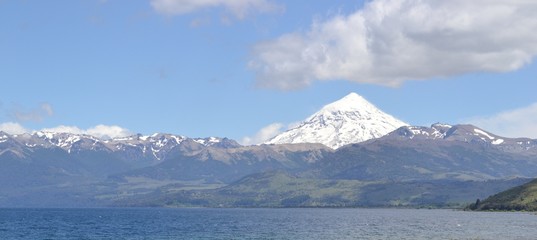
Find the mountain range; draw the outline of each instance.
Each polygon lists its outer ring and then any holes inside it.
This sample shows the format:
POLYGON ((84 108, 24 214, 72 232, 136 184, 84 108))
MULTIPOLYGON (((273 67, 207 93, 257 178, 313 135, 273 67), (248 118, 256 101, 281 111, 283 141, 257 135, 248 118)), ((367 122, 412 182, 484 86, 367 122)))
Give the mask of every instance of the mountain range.
POLYGON ((137 135, 114 139, 101 139, 87 135, 48 132, 14 135, 0 132, 0 206, 73 206, 77 207, 98 206, 253 206, 276 207, 299 206, 408 206, 464 204, 526 182, 537 175, 537 140, 525 138, 505 138, 471 125, 434 124, 429 127, 411 126, 379 110, 357 94, 352 93, 342 99, 326 106, 294 128, 261 145, 243 146, 228 138, 192 138, 170 134, 137 135))

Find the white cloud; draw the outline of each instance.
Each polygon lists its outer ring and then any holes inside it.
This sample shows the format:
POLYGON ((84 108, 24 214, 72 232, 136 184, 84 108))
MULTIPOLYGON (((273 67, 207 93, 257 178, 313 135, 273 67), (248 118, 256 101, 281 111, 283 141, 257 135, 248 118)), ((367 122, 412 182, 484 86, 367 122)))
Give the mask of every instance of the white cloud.
POLYGON ((50 128, 45 128, 40 130, 40 131, 49 132, 68 133, 75 134, 84 134, 87 132, 75 126, 69 126, 61 125, 56 127, 50 128))
POLYGON ((277 135, 283 131, 284 125, 281 123, 273 123, 271 124, 266 126, 261 129, 252 137, 245 137, 241 140, 241 144, 246 145, 250 145, 259 144, 264 142, 268 140, 277 135))
POLYGON ((524 137, 537 138, 537 102, 529 106, 499 113, 493 116, 487 117, 478 117, 470 119, 466 121, 479 127, 501 136, 510 137, 524 137))
POLYGON ((13 108, 11 112, 12 117, 18 121, 24 122, 29 121, 39 122, 43 120, 44 118, 53 116, 54 115, 54 111, 51 105, 47 103, 42 103, 37 108, 29 110, 26 110, 22 107, 17 105, 13 106, 13 108))
POLYGON ((101 125, 103 124, 92 127, 85 130, 79 128, 75 126, 68 126, 62 125, 52 128, 45 128, 40 131, 59 132, 77 134, 85 134, 93 136, 104 139, 123 137, 133 135, 133 133, 127 129, 114 125, 108 126, 110 125, 101 125))
POLYGON ((107 138, 113 138, 129 136, 133 134, 132 132, 127 129, 117 126, 98 125, 94 127, 86 130, 86 133, 93 136, 106 139, 107 138))
MULTIPOLYGON (((64 133, 79 134, 85 134, 93 136, 104 139, 123 137, 133 135, 133 133, 127 129, 114 125, 99 125, 86 129, 81 129, 75 126, 69 126, 61 125, 56 127, 50 128, 44 128, 39 131, 52 132, 64 133)), ((0 123, 0 131, 3 131, 9 134, 19 134, 26 133, 35 132, 35 130, 31 130, 24 128, 21 124, 12 122, 7 122, 5 123, 0 123)))
POLYGON ((54 112, 52 107, 51 105, 47 103, 42 103, 40 107, 43 112, 48 116, 53 116, 54 112))
POLYGON ((18 123, 10 122, 6 122, 4 123, 0 123, 0 131, 2 131, 9 134, 22 134, 28 132, 30 132, 18 123))
POLYGON ((191 13, 203 9, 210 8, 223 7, 232 14, 239 19, 242 19, 253 12, 269 12, 281 9, 281 7, 267 0, 151 0, 151 6, 158 12, 167 15, 179 15, 191 13))
POLYGON ((257 84, 262 87, 277 88, 286 90, 304 87, 317 80, 343 80, 392 86, 396 86, 407 80, 423 80, 438 77, 445 77, 474 72, 504 72, 516 70, 529 63, 537 53, 537 19, 534 14, 537 10, 537 2, 524 0, 478 0, 474 1, 460 0, 441 1, 419 0, 375 0, 366 3, 363 9, 347 16, 339 15, 325 21, 314 22, 308 31, 290 33, 273 40, 259 43, 253 47, 251 60, 249 65, 256 73, 257 84))

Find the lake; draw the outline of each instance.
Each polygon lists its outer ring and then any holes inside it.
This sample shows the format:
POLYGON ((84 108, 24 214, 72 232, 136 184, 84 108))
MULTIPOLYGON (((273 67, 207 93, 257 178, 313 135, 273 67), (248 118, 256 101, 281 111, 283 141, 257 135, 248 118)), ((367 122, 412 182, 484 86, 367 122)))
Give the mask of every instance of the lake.
POLYGON ((537 235, 537 216, 531 213, 491 212, 468 212, 452 210, 384 209, 209 209, 112 208, 108 209, 0 209, 0 239, 219 239, 402 239, 535 239, 537 235))

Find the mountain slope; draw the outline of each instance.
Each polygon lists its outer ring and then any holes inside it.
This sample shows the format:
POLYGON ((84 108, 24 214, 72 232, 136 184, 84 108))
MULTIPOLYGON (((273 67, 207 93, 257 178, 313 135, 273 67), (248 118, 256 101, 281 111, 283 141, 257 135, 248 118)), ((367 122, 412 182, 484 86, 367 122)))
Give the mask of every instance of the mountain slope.
POLYGON ((407 124, 380 110, 356 93, 351 93, 343 98, 325 106, 319 111, 308 118, 296 127, 278 135, 266 142, 266 144, 301 143, 321 143, 331 148, 336 149, 342 146, 353 143, 357 143, 383 136, 396 129, 407 124))
POLYGON ((486 181, 461 181, 439 180, 424 181, 392 182, 322 179, 298 177, 283 171, 268 172, 252 174, 221 188, 212 189, 175 191, 173 186, 167 186, 159 190, 133 197, 127 196, 116 200, 115 205, 120 206, 139 206, 182 207, 200 206, 207 207, 404 207, 461 207, 474 200, 527 182, 529 179, 494 180, 486 181))
POLYGON ((497 136, 471 125, 449 125, 435 124, 429 128, 408 126, 402 127, 383 137, 362 143, 345 146, 332 153, 328 153, 322 161, 317 162, 310 172, 323 178, 338 179, 375 180, 404 181, 442 179, 465 180, 477 180, 500 179, 516 177, 527 177, 531 178, 537 175, 537 141, 523 138, 517 139, 505 138, 497 136))
MULTIPOLYGON (((135 161, 138 159, 145 159, 149 161, 157 161, 162 160, 167 157, 170 152, 177 147, 184 150, 183 152, 190 152, 202 149, 206 147, 218 147, 223 148, 240 146, 236 141, 225 138, 218 138, 214 137, 204 138, 190 138, 178 135, 160 133, 156 133, 150 136, 146 136, 139 134, 131 136, 119 138, 103 140, 90 135, 53 132, 44 132, 41 131, 30 134, 12 135, 13 140, 30 149, 47 148, 60 148, 66 151, 70 154, 86 151, 104 151, 112 153, 120 153, 117 155, 126 156, 124 160, 131 161, 135 161)), ((8 136, 6 133, 2 135, 8 136)))
POLYGON ((150 136, 136 135, 123 138, 104 140, 87 135, 47 132, 38 132, 30 134, 11 135, 0 131, 0 183, 0 206, 80 206, 101 206, 119 194, 135 195, 171 184, 178 184, 188 188, 208 187, 231 182, 252 173, 281 169, 292 171, 305 168, 322 158, 323 154, 332 150, 321 144, 308 144, 249 146, 245 147, 230 139, 224 138, 190 138, 169 134, 154 134, 150 136))
POLYGON ((470 125, 457 125, 435 124, 429 127, 403 126, 382 137, 344 146, 334 150, 320 144, 289 144, 242 146, 231 140, 223 138, 194 139, 171 134, 137 135, 119 139, 103 140, 90 136, 59 133, 42 133, 11 135, 0 132, 0 183, 0 206, 103 206, 123 199, 133 203, 143 199, 148 205, 152 205, 148 199, 167 199, 180 205, 181 198, 193 205, 217 199, 232 199, 229 206, 292 206, 366 206, 400 204, 431 204, 474 200, 516 185, 509 180, 517 177, 530 178, 537 176, 537 140, 522 138, 504 138, 470 125), (277 183, 270 189, 262 189, 264 180, 277 183), (273 171, 282 172, 274 177, 260 173, 273 171), (252 173, 247 182, 234 182, 252 173), (470 189, 487 187, 478 194, 470 189), (505 185, 501 188, 494 188, 494 181, 505 185), (255 202, 242 201, 245 195, 255 202), (216 188, 216 192, 209 193, 204 190, 216 188), (289 187, 279 190, 281 183, 289 187))
POLYGON ((275 170, 284 170, 290 172, 302 171, 309 168, 313 163, 322 159, 325 154, 331 150, 325 146, 320 144, 281 144, 277 145, 246 146, 234 148, 220 148, 208 147, 194 154, 188 155, 178 155, 173 157, 169 157, 164 161, 156 165, 138 169, 111 176, 111 179, 118 180, 133 178, 143 178, 159 180, 202 181, 205 183, 229 183, 239 179, 249 174, 275 170))
POLYGON ((473 204, 469 206, 469 209, 474 210, 493 210, 510 211, 514 210, 519 211, 537 211, 537 179, 536 179, 524 184, 493 195, 483 201, 477 201, 473 204))
POLYGON ((24 200, 24 196, 31 195, 46 188, 53 202, 54 195, 78 189, 84 185, 97 183, 106 180, 108 176, 155 165, 169 158, 175 158, 179 156, 194 155, 209 147, 214 149, 239 147, 240 145, 232 140, 224 138, 199 138, 195 139, 169 134, 155 134, 151 136, 136 135, 124 138, 104 140, 89 135, 51 132, 40 132, 11 135, 0 131, 0 183, 0 203, 7 201, 13 203, 18 203, 31 200, 24 200), (21 196, 17 201, 13 201, 13 196, 21 196))
POLYGON ((404 126, 380 138, 345 146, 333 151, 315 150, 314 146, 307 144, 303 153, 297 149, 279 154, 265 154, 277 147, 293 147, 301 144, 264 145, 214 151, 210 148, 186 159, 169 159, 157 165, 138 171, 129 172, 119 177, 124 179, 140 177, 155 179, 162 177, 166 179, 192 180, 203 173, 209 182, 216 180, 230 185, 212 190, 186 190, 180 186, 175 187, 170 185, 149 193, 118 199, 118 204, 136 205, 179 206, 277 207, 300 206, 443 206, 455 204, 461 206, 469 202, 523 183, 537 174, 537 141, 523 138, 514 139, 501 137, 471 125, 459 125, 435 124, 429 127, 404 126), (245 173, 252 174, 236 182, 245 173))

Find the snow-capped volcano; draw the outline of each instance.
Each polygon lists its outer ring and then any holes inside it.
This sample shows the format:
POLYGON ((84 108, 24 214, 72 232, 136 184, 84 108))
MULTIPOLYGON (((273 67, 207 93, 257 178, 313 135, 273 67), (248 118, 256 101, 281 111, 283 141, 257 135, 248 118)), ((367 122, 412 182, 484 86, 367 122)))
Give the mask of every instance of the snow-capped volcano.
POLYGON ((301 143, 321 143, 331 148, 336 149, 347 144, 363 142, 367 140, 381 137, 407 124, 382 111, 356 93, 352 93, 339 100, 325 106, 319 111, 308 118, 296 127, 280 134, 266 142, 266 144, 301 143))

